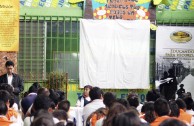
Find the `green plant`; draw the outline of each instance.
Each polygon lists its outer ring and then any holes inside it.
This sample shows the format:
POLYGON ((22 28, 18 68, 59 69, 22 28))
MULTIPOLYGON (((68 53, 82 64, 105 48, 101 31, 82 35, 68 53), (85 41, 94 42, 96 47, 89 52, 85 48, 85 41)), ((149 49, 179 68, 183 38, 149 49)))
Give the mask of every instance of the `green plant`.
POLYGON ((61 90, 65 90, 66 89, 66 85, 65 87, 67 80, 66 82, 67 77, 65 76, 68 76, 64 73, 53 71, 55 72, 50 72, 47 76, 47 81, 46 85, 47 83, 47 88, 52 89, 61 90))

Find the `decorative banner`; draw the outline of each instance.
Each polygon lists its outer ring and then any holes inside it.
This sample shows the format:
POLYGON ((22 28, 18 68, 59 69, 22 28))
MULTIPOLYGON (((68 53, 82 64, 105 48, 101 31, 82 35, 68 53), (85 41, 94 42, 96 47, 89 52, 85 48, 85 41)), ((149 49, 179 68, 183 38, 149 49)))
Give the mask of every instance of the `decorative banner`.
POLYGON ((114 0, 109 0, 108 3, 106 3, 103 1, 96 0, 92 0, 93 12, 93 18, 96 19, 118 19, 129 20, 144 19, 148 19, 149 17, 149 13, 148 11, 150 3, 150 0, 114 0))
POLYGON ((136 20, 132 21, 122 20, 86 20, 82 19, 80 22, 80 54, 79 69, 80 87, 82 88, 86 85, 98 86, 104 89, 149 89, 149 58, 150 28, 150 20, 136 20))
POLYGON ((183 22, 185 23, 190 22, 190 23, 192 22, 193 24, 194 20, 194 0, 166 0, 162 3, 165 3, 163 4, 158 5, 156 11, 156 15, 157 21, 164 21, 161 23, 165 23, 163 22, 165 21, 169 22, 169 19, 171 22, 169 23, 183 23, 183 22))
POLYGON ((83 1, 81 0, 80 1, 78 0, 74 1, 74 0, 67 1, 69 0, 20 0, 20 6, 23 7, 21 6, 32 7, 39 7, 54 8, 61 8, 65 7, 63 8, 76 7, 83 7, 83 1), (69 3, 71 2, 72 4, 69 3))
MULTIPOLYGON (((156 44, 156 82, 160 82, 155 84, 158 86, 163 83, 164 79, 168 78, 168 77, 172 78, 172 75, 171 77, 169 76, 170 72, 174 72, 174 75, 178 85, 183 84, 186 92, 193 92, 194 88, 193 81, 194 83, 194 28, 190 27, 180 27, 162 26, 157 27, 156 44)), ((168 81, 168 80, 169 79, 165 80, 168 81)))
POLYGON ((0 51, 18 51, 19 49, 19 1, 17 0, 0 0, 0 51))

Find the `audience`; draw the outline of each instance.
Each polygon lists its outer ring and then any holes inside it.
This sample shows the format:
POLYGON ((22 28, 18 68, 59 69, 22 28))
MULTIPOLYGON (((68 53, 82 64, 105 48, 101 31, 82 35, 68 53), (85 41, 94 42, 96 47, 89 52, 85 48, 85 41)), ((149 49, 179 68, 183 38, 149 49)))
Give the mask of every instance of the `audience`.
POLYGON ((130 105, 129 104, 127 100, 122 98, 117 98, 116 101, 117 102, 123 105, 127 108, 129 108, 130 105))
POLYGON ((103 125, 101 126, 112 126, 112 122, 114 117, 120 113, 128 111, 127 110, 127 108, 121 104, 120 103, 117 103, 113 104, 113 105, 110 109, 104 121, 103 120, 103 125))
POLYGON ((103 103, 103 91, 98 87, 94 87, 90 90, 89 95, 91 99, 91 102, 86 105, 83 110, 83 114, 84 126, 86 126, 86 121, 90 114, 95 111, 99 108, 104 107, 105 109, 105 105, 103 103))
POLYGON ((50 94, 49 90, 47 88, 43 87, 42 87, 38 89, 37 94, 38 95, 42 95, 40 94, 47 96, 51 95, 50 94))
POLYGON ((33 120, 30 126, 55 126, 55 121, 54 123, 53 117, 49 112, 44 110, 40 110, 37 114, 38 115, 35 115, 33 120))
POLYGON ((8 112, 8 108, 4 101, 0 100, 0 126, 21 126, 19 124, 15 123, 14 122, 9 120, 6 116, 7 112, 8 112))
POLYGON ((39 86, 36 85, 40 85, 36 82, 31 86, 30 87, 28 91, 28 95, 21 100, 21 108, 24 115, 25 115, 28 110, 33 103, 36 97, 37 97, 37 93, 39 86))
MULTIPOLYGON (((98 121, 105 118, 106 114, 107 116, 107 112, 106 108, 102 108, 104 107, 100 108, 95 111, 91 114, 89 116, 86 121, 86 126, 97 126, 97 123, 96 125, 97 121, 98 121)), ((102 123, 103 120, 100 122, 102 123)))
MULTIPOLYGON (((53 111, 51 107, 51 101, 49 97, 44 95, 38 95, 34 101, 32 109, 33 110, 33 114, 32 112, 30 117, 26 117, 24 120, 24 126, 30 126, 33 120, 34 120, 34 116, 38 111, 42 109, 48 111, 48 112, 52 112, 53 111)), ((59 121, 58 119, 54 118, 53 117, 53 121, 56 123, 60 122, 59 121)))
POLYGON ((74 116, 73 118, 73 114, 71 114, 70 107, 70 102, 68 100, 64 100, 60 102, 59 102, 58 106, 58 110, 63 110, 67 113, 68 119, 68 121, 71 121, 76 124, 76 120, 74 116))
POLYGON ((141 109, 143 105, 139 103, 138 95, 135 93, 130 93, 127 98, 127 100, 130 106, 131 106, 135 107, 138 111, 140 114, 141 110, 141 109))
POLYGON ((152 101, 148 102, 145 102, 143 106, 142 106, 140 118, 143 118, 144 119, 149 123, 153 122, 156 118, 155 112, 154 109, 154 102, 152 101))
MULTIPOLYGON (((191 109, 194 107, 194 103, 192 97, 188 95, 183 95, 182 99, 179 98, 175 100, 168 101, 161 96, 159 91, 154 89, 149 91, 146 95, 146 101, 142 106, 139 102, 138 95, 134 93, 130 93, 126 99, 116 98, 115 94, 111 92, 106 92, 103 96, 103 91, 98 87, 92 87, 89 85, 84 86, 84 92, 82 96, 78 99, 76 106, 83 107, 83 125, 86 126, 150 126, 171 126, 179 126, 194 125, 194 111, 191 109)), ((0 85, 0 125, 5 126, 76 126, 76 119, 75 115, 70 108, 71 105, 69 101, 65 99, 65 93, 62 91, 55 90, 42 87, 35 81, 30 87, 25 97, 21 101, 21 107, 22 113, 26 116, 23 123, 21 116, 17 111, 19 111, 15 105, 14 98, 12 94, 14 90, 8 84, 4 84, 0 85)))
POLYGON ((116 95, 111 92, 106 92, 103 97, 103 102, 107 109, 109 109, 116 101, 116 95))
POLYGON ((154 110, 156 115, 156 119, 152 122, 151 123, 150 125, 153 126, 157 126, 163 121, 171 117, 169 117, 170 112, 170 108, 168 103, 167 100, 163 99, 164 98, 160 98, 156 100, 154 104, 154 110))
POLYGON ((194 110, 193 112, 192 108, 194 105, 194 103, 192 97, 188 97, 190 96, 183 98, 184 101, 186 105, 186 113, 191 114, 193 117, 194 115, 194 110))
POLYGON ((112 105, 114 105, 114 104, 116 101, 116 95, 111 92, 106 92, 103 97, 103 103, 104 103, 106 107, 105 111, 106 111, 104 115, 105 116, 101 118, 96 121, 95 125, 98 126, 102 126, 104 120, 108 112, 112 105))
POLYGON ((178 118, 180 114, 179 108, 177 104, 176 105, 176 101, 172 100, 170 101, 169 102, 170 109, 171 111, 169 116, 171 117, 175 117, 178 118))
POLYGON ((52 115, 60 121, 58 122, 63 122, 64 125, 66 125, 68 121, 68 117, 67 113, 63 110, 56 110, 51 114, 54 114, 52 115))
POLYGON ((111 126, 141 126, 143 125, 141 121, 140 120, 140 119, 135 113, 131 111, 132 112, 126 112, 116 115, 112 121, 112 122, 111 126))
POLYGON ((179 108, 180 114, 178 118, 181 120, 186 122, 190 124, 190 125, 194 125, 194 119, 191 114, 186 113, 186 105, 184 101, 182 99, 178 98, 176 101, 177 104, 179 108))
POLYGON ((171 118, 172 119, 168 119, 162 122, 159 126, 187 126, 185 123, 177 119, 171 118))
MULTIPOLYGON (((43 95, 47 97, 49 97, 50 93, 48 89, 44 87, 40 87, 37 92, 37 95, 43 95)), ((25 115, 28 116, 32 115, 30 114, 33 113, 32 106, 34 105, 32 104, 29 108, 25 115)), ((52 105, 52 102, 51 103, 52 105)))
POLYGON ((49 89, 50 94, 49 97, 52 101, 54 104, 55 107, 58 103, 59 102, 60 102, 59 98, 60 100, 60 97, 58 93, 53 90, 55 89, 49 89))
POLYGON ((161 97, 160 91, 156 89, 151 89, 153 90, 148 91, 146 95, 146 101, 151 101, 155 102, 157 99, 161 97))
POLYGON ((8 120, 13 121, 17 121, 19 115, 18 114, 16 110, 15 112, 15 110, 10 108, 9 105, 10 107, 10 102, 9 102, 11 95, 10 97, 10 93, 5 90, 0 90, 0 100, 4 101, 4 102, 7 106, 8 111, 6 115, 6 118, 7 116, 8 120))
POLYGON ((16 111, 18 111, 18 106, 14 99, 16 98, 14 98, 15 96, 13 93, 13 87, 10 85, 6 83, 4 83, 0 85, 0 89, 3 90, 7 90, 5 91, 9 92, 10 96, 9 103, 10 103, 9 108, 11 108, 15 110, 16 111))

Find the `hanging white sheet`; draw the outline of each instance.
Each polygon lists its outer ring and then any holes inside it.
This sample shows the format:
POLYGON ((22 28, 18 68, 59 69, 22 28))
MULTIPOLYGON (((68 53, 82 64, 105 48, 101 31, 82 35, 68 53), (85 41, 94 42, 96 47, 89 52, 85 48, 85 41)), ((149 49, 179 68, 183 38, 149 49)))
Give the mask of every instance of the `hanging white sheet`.
POLYGON ((121 20, 90 20, 82 19, 80 22, 80 46, 79 69, 79 81, 81 89, 86 85, 98 86, 98 87, 106 89, 149 89, 149 53, 150 31, 150 21, 146 20, 137 20, 133 21, 121 20))

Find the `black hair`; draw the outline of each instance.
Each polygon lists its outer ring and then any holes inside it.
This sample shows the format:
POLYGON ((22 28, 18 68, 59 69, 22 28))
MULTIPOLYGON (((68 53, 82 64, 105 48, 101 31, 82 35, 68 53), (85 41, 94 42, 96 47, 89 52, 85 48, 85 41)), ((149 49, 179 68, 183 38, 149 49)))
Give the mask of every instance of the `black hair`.
POLYGON ((38 89, 37 94, 38 95, 42 95, 40 94, 47 96, 51 95, 50 94, 49 90, 47 88, 43 87, 42 87, 38 89))
POLYGON ((185 109, 186 108, 186 104, 185 103, 182 99, 178 98, 176 101, 177 106, 178 104, 179 109, 185 109))
POLYGON ((146 95, 146 101, 156 101, 157 99, 161 97, 159 90, 155 89, 153 89, 149 91, 148 92, 146 95))
POLYGON ((0 88, 1 90, 5 90, 6 91, 10 94, 9 99, 10 106, 8 107, 12 107, 15 102, 14 100, 13 87, 10 85, 6 83, 2 83, 0 86, 0 88))
POLYGON ((37 111, 36 111, 34 115, 34 119, 42 115, 44 115, 51 114, 47 111, 49 110, 41 109, 37 111))
POLYGON ((28 91, 28 93, 33 93, 31 92, 37 93, 39 88, 40 88, 40 86, 38 82, 34 82, 30 87, 28 91))
POLYGON ((170 112, 170 108, 168 103, 166 99, 160 98, 156 100, 154 104, 154 109, 156 113, 159 117, 162 116, 171 114, 168 112, 170 112))
POLYGON ((51 100, 51 104, 50 109, 51 107, 54 111, 56 107, 56 106, 54 102, 51 100))
POLYGON ((104 103, 106 107, 110 108, 112 105, 116 100, 116 95, 111 92, 106 92, 103 97, 103 103, 104 103))
POLYGON ((5 90, 9 92, 11 95, 13 92, 13 88, 10 84, 4 83, 3 82, 0 86, 1 91, 2 90, 5 90))
POLYGON ((154 121, 156 118, 155 114, 154 113, 154 102, 152 101, 148 102, 145 102, 143 106, 142 107, 141 112, 145 113, 145 120, 150 123, 154 121))
POLYGON ((66 112, 63 110, 56 110, 52 113, 53 115, 53 116, 59 120, 60 122, 60 120, 64 120, 67 121, 68 120, 68 116, 66 112))
POLYGON ((87 85, 83 87, 85 88, 83 89, 88 88, 89 88, 91 91, 92 87, 91 85, 87 85))
POLYGON ((94 87, 90 90, 89 95, 91 99, 91 100, 100 99, 103 94, 103 91, 98 87, 94 87))
POLYGON ((10 96, 11 97, 9 92, 5 90, 0 90, 0 100, 4 101, 6 103, 10 100, 10 96))
POLYGON ((127 100, 130 106, 134 106, 136 109, 139 104, 139 102, 138 95, 137 95, 133 93, 132 93, 128 95, 127 100))
POLYGON ((7 106, 4 101, 0 100, 0 115, 6 115, 8 110, 7 106))
POLYGON ((7 61, 5 64, 6 67, 11 66, 15 67, 14 66, 14 62, 10 61, 7 61))
POLYGON ((53 119, 53 117, 50 113, 43 111, 41 112, 40 113, 36 118, 35 117, 32 123, 31 122, 31 126, 55 126, 53 119))
POLYGON ((190 97, 186 97, 183 99, 186 104, 187 110, 191 110, 194 104, 194 102, 192 98, 190 97))
POLYGON ((112 126, 141 126, 142 124, 139 118, 135 113, 131 111, 132 112, 126 112, 119 114, 116 116, 114 118, 112 122, 112 126))
POLYGON ((123 105, 127 108, 129 108, 130 105, 129 104, 127 100, 126 99, 118 98, 117 97, 116 102, 117 102, 123 105))
POLYGON ((31 86, 30 87, 28 91, 28 93, 37 93, 38 89, 33 85, 31 86))
POLYGON ((49 96, 51 100, 55 103, 55 107, 57 105, 59 101, 59 97, 60 97, 58 93, 53 90, 55 89, 49 89, 50 95, 49 96))
POLYGON ((13 107, 14 103, 15 103, 14 96, 15 95, 10 95, 10 100, 9 101, 10 105, 9 106, 10 108, 13 107))
POLYGON ((38 82, 34 82, 32 85, 38 89, 41 87, 39 83, 38 82))
POLYGON ((110 108, 108 113, 104 121, 103 122, 103 126, 112 126, 112 121, 116 115, 120 114, 118 113, 126 112, 127 110, 127 108, 121 104, 119 103, 114 103, 110 108))
POLYGON ((55 91, 58 93, 59 97, 58 101, 59 99, 58 103, 59 102, 63 100, 65 100, 66 95, 65 97, 65 92, 60 90, 55 91))
POLYGON ((171 118, 169 119, 167 119, 163 121, 163 122, 158 125, 160 126, 187 126, 185 123, 177 119, 171 118))
POLYGON ((48 110, 51 106, 51 102, 50 98, 44 95, 37 95, 36 99, 34 101, 33 108, 37 111, 41 109, 48 110))
POLYGON ((175 101, 173 100, 174 101, 169 101, 169 105, 171 110, 170 116, 173 117, 179 117, 180 113, 179 108, 175 101))
POLYGON ((58 108, 58 109, 65 110, 63 111, 68 112, 70 108, 70 102, 68 100, 64 100, 60 102, 59 101, 58 108))

